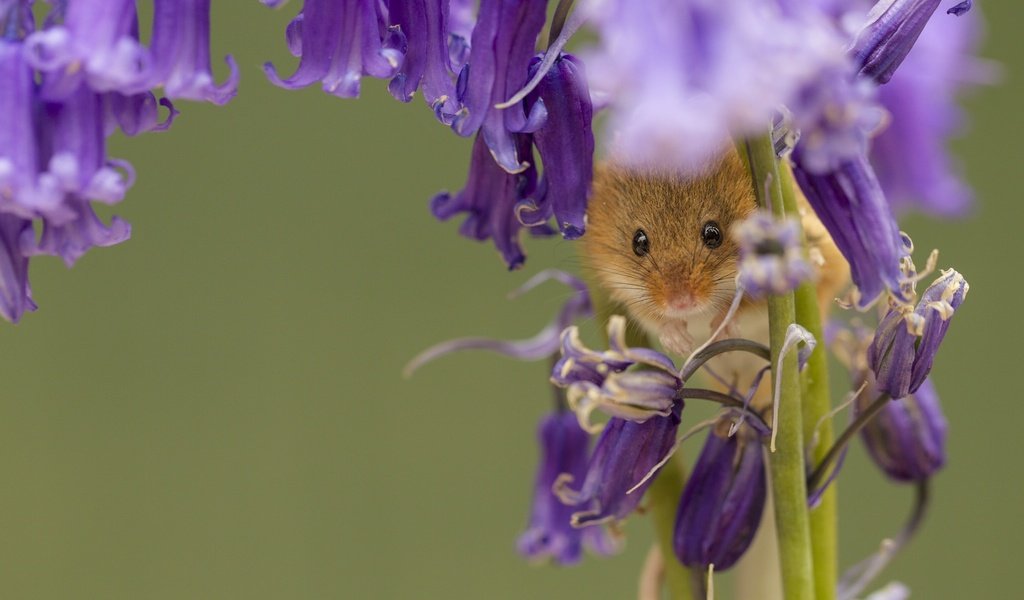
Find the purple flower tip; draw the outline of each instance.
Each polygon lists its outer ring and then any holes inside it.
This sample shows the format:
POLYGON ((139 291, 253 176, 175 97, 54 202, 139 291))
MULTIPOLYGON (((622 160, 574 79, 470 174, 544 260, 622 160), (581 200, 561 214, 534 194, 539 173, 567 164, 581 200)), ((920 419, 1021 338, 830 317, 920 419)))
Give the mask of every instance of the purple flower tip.
POLYGON ((760 211, 735 226, 732 233, 740 245, 739 280, 744 291, 755 297, 788 292, 812 276, 813 272, 810 264, 804 256, 799 223, 795 219, 777 220, 770 212, 760 211))
POLYGON ((553 488, 563 502, 585 509, 572 515, 572 525, 581 527, 622 520, 636 508, 652 481, 653 476, 674 448, 683 402, 677 400, 668 416, 651 418, 642 423, 613 418, 606 424, 589 459, 581 487, 577 491, 569 486, 577 479, 571 475, 560 476, 553 488))
POLYGON ((673 542, 676 555, 684 565, 704 570, 713 564, 716 570, 725 570, 733 566, 748 548, 758 528, 765 503, 767 490, 763 451, 758 433, 745 424, 730 437, 733 420, 726 418, 719 421, 711 431, 684 489, 676 517, 673 542))
MULTIPOLYGON (((893 480, 901 482, 912 482, 925 480, 933 475, 944 466, 946 454, 945 449, 947 426, 934 386, 926 378, 915 392, 897 400, 893 400, 861 430, 861 437, 874 462, 893 480)), ((855 406, 857 411, 864 410, 873 399, 872 395, 861 393, 855 406)))
POLYGON ((602 352, 591 350, 580 341, 578 327, 568 327, 562 334, 562 356, 553 368, 551 380, 555 385, 567 388, 567 398, 569 405, 579 416, 581 424, 590 431, 600 429, 590 424, 590 413, 598 409, 613 417, 641 423, 655 417, 668 417, 676 402, 675 398, 682 384, 674 364, 667 356, 647 348, 630 348, 625 343, 626 319, 616 314, 608 323, 609 349, 602 352), (639 363, 649 369, 626 371, 631 367, 639 363))
POLYGON ((966 297, 969 287, 963 276, 951 269, 946 271, 926 289, 915 307, 896 305, 891 308, 879 324, 872 342, 867 351, 868 363, 876 378, 878 389, 897 399, 914 393, 921 386, 932 369, 934 358, 947 331, 954 313, 966 297))
POLYGON ((951 14, 959 17, 965 14, 971 9, 973 4, 971 0, 965 0, 948 9, 946 14, 951 14))
POLYGON ((538 441, 540 445, 540 457, 528 527, 517 540, 518 551, 525 557, 536 560, 548 558, 562 565, 576 564, 581 558, 584 546, 598 554, 607 555, 618 551, 618 546, 602 527, 577 528, 572 526, 571 517, 575 509, 561 502, 552 489, 561 474, 566 474, 576 479, 582 479, 586 473, 588 457, 589 435, 580 428, 574 415, 565 411, 551 414, 542 419, 538 428, 538 441))

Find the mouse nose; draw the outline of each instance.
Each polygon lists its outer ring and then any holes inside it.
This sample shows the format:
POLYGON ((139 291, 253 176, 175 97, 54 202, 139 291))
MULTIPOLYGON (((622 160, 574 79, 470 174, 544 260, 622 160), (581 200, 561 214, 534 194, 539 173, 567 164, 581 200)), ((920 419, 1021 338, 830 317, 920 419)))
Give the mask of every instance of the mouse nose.
POLYGON ((679 291, 670 298, 668 303, 670 308, 678 310, 685 310, 692 309, 696 304, 695 299, 692 293, 688 291, 679 291))

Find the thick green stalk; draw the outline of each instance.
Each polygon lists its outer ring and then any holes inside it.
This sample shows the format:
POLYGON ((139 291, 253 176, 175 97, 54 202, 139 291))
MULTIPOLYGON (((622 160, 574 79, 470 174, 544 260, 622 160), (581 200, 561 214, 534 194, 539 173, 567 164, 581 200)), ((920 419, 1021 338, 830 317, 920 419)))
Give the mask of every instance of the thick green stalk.
MULTIPOLYGON (((778 384, 781 389, 778 410, 778 428, 776 432, 776 451, 769 456, 784 596, 789 600, 815 600, 815 595, 806 484, 800 381, 795 352, 790 352, 782 362, 782 368, 778 370, 779 356, 788 326, 796 321, 794 296, 790 294, 770 296, 768 302, 770 341, 773 371, 772 390, 778 384)), ((745 147, 755 192, 762 207, 769 207, 776 216, 785 216, 782 192, 782 181, 770 134, 746 141, 745 147)))
MULTIPOLYGON (((685 480, 682 452, 678 449, 674 456, 655 476, 645 495, 645 502, 664 561, 665 568, 664 577, 670 600, 695 600, 694 583, 699 583, 700 574, 693 574, 676 559, 673 543, 674 523, 685 480)), ((604 326, 613 314, 627 315, 625 309, 611 301, 595 282, 589 281, 589 287, 595 307, 596 316, 604 334, 604 326)), ((651 342, 642 329, 631 323, 626 332, 626 341, 629 346, 651 347, 651 342)))
MULTIPOLYGON (((810 455, 812 465, 819 464, 832 445, 834 436, 831 419, 825 418, 831 409, 827 351, 824 342, 821 312, 816 287, 813 282, 806 282, 795 290, 795 309, 797 322, 810 332, 819 342, 810 357, 802 377, 802 391, 803 427, 804 439, 809 442, 817 438, 810 455)), ((816 599, 821 600, 834 600, 836 596, 838 562, 837 551, 837 490, 834 482, 821 498, 819 503, 810 513, 810 525, 816 599)), ((784 207, 787 214, 798 215, 795 184, 788 169, 782 168, 782 190, 784 207)))

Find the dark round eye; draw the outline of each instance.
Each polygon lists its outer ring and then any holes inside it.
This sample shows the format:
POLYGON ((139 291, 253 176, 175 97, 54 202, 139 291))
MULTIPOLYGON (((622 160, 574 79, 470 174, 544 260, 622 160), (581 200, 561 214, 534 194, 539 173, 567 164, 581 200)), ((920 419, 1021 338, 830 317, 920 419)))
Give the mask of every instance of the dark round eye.
POLYGON ((646 256, 649 252, 650 248, 650 243, 647 234, 642 229, 638 229, 633 236, 632 247, 635 254, 640 257, 646 256))
POLYGON ((702 238, 704 245, 711 249, 715 249, 722 245, 724 238, 723 233, 717 222, 713 221, 707 221, 702 227, 702 238))

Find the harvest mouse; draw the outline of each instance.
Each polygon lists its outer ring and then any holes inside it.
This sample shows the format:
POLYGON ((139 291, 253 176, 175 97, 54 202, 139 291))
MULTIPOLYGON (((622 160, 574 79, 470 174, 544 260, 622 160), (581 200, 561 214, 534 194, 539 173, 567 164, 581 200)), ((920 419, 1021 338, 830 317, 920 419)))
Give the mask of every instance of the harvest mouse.
MULTIPOLYGON (((608 164, 598 168, 587 213, 587 233, 583 238, 584 262, 602 288, 669 351, 686 356, 697 343, 709 337, 725 315, 735 295, 739 247, 730 234, 731 227, 758 210, 749 172, 734 150, 692 177, 650 170, 636 170, 608 164)), ((803 226, 820 265, 818 279, 819 297, 827 306, 847 280, 847 265, 802 197, 803 226)), ((746 337, 767 343, 766 303, 745 298, 729 334, 741 333, 746 337)))

